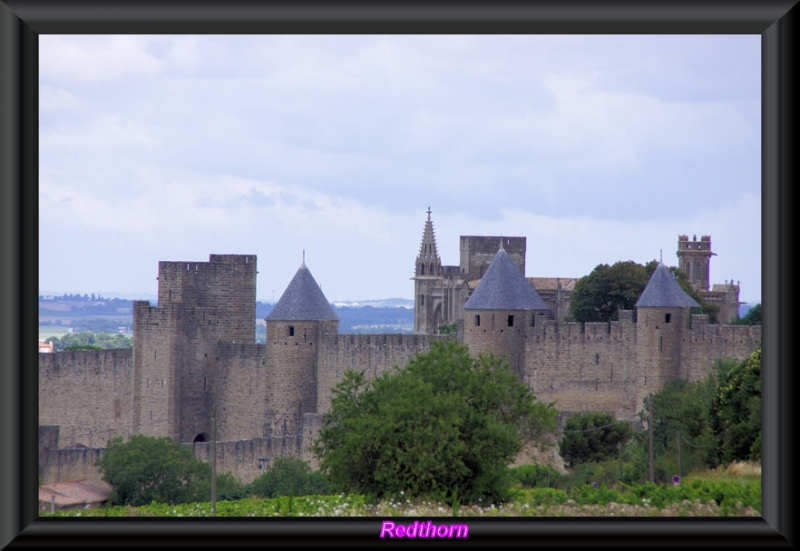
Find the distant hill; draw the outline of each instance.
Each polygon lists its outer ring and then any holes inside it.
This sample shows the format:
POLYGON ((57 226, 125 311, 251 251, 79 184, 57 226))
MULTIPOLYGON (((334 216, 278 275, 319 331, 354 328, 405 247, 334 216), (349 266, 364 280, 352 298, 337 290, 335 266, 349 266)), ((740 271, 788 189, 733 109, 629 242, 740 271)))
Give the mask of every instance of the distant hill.
MULTIPOLYGON (((120 327, 132 328, 133 300, 118 298, 110 298, 95 294, 66 294, 55 296, 43 294, 39 296, 39 324, 72 327, 74 331, 117 332, 120 327)), ((340 333, 413 333, 413 301, 405 299, 384 299, 364 301, 340 301, 332 305, 340 319, 339 328, 340 333)), ((256 305, 256 320, 263 320, 274 309, 272 304, 259 301, 256 305)))

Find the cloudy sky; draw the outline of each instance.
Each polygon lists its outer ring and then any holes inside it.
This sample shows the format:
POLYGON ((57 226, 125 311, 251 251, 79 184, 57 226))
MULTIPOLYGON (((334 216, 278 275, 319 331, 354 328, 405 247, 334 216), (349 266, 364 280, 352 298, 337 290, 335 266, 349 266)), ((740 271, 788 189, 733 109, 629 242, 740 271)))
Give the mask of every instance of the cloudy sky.
POLYGON ((414 265, 429 205, 443 264, 459 264, 459 235, 527 236, 527 276, 583 277, 598 264, 630 259, 642 263, 660 257, 675 266, 677 234, 712 235, 711 281, 740 280, 742 301, 761 301, 760 36, 740 36, 69 36, 41 35, 40 47, 40 292, 156 295, 159 260, 205 261, 210 253, 258 254, 258 300, 278 299, 303 259, 330 300, 412 298, 414 265))

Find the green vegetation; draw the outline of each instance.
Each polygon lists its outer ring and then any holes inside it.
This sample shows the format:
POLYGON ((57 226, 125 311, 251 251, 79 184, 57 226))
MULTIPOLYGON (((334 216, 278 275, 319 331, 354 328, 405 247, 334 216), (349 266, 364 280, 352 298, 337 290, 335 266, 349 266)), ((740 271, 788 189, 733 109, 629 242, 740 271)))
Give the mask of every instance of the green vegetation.
POLYGON ((318 471, 312 471, 306 462, 300 459, 291 457, 276 457, 274 465, 252 483, 250 493, 262 497, 293 496, 319 495, 331 493, 325 475, 318 471))
MULTIPOLYGON (((708 477, 702 472, 687 478, 678 486, 646 483, 611 487, 584 485, 571 489, 540 487, 513 490, 511 499, 503 504, 472 505, 458 508, 458 517, 517 516, 761 516, 761 482, 759 477, 708 477)), ((294 497, 258 498, 250 497, 233 501, 217 501, 215 514, 219 517, 330 517, 445 516, 455 513, 448 503, 426 500, 392 499, 375 502, 360 494, 340 494, 294 497)), ((142 506, 114 506, 39 513, 43 516, 138 517, 211 517, 211 505, 207 501, 183 504, 150 503, 142 506)))
POLYGON ((88 332, 68 333, 61 338, 53 337, 46 339, 46 342, 53 342, 55 351, 83 349, 101 349, 124 348, 132 348, 132 338, 121 334, 96 333, 88 332))
MULTIPOLYGON (((211 475, 211 465, 193 457, 189 448, 166 437, 158 438, 134 434, 125 444, 121 437, 110 440, 105 454, 97 462, 103 478, 114 487, 108 501, 112 504, 129 505, 141 505, 153 502, 168 504, 187 503, 210 499, 211 475)), ((217 477, 217 490, 220 495, 226 493, 235 494, 240 485, 230 473, 224 473, 217 477)))
POLYGON ((367 383, 363 373, 346 372, 343 381, 334 388, 330 412, 314 449, 334 489, 365 494, 378 498, 395 497, 401 495, 473 503, 479 500, 496 501, 506 499, 509 485, 507 467, 526 441, 544 446, 546 434, 555 428, 555 411, 550 404, 539 403, 505 362, 490 356, 472 357, 466 346, 452 341, 434 343, 430 351, 416 356, 403 368, 367 383))
MULTIPOLYGON (((575 286, 570 305, 573 320, 580 322, 604 322, 618 319, 618 310, 632 310, 641 295, 657 265, 658 261, 650 261, 645 266, 632 261, 621 261, 612 265, 602 264, 595 267, 590 274, 579 279, 575 286)), ((698 292, 694 289, 683 271, 675 267, 669 267, 670 271, 675 275, 677 281, 684 291, 699 304, 701 308, 693 308, 691 312, 708 314, 710 323, 718 323, 719 308, 715 305, 706 304, 698 292)))
POLYGON ((760 302, 747 311, 747 313, 742 317, 734 321, 733 324, 738 325, 762 325, 762 307, 760 302))
POLYGON ((565 424, 564 435, 559 444, 559 453, 569 467, 588 462, 598 462, 606 459, 616 454, 620 445, 630 439, 633 434, 633 429, 629 423, 616 421, 611 414, 593 412, 570 417, 565 424))
POLYGON ((761 460, 761 347, 760 347, 744 361, 739 363, 729 371, 721 373, 715 389, 710 413, 712 430, 718 441, 717 461, 726 463, 738 460, 761 460))

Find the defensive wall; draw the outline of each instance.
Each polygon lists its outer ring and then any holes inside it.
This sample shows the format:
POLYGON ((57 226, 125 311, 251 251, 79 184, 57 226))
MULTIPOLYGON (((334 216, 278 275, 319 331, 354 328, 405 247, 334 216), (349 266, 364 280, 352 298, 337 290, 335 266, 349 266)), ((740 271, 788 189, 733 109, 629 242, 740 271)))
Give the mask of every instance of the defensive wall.
MULTIPOLYGON (((218 474, 229 471, 241 482, 248 483, 259 477, 265 469, 272 465, 276 457, 303 456, 301 437, 284 437, 259 438, 231 441, 217 441, 216 446, 218 474)), ((42 484, 81 480, 97 482, 102 481, 102 475, 96 462, 103 457, 106 451, 106 447, 95 447, 57 448, 52 445, 58 438, 59 427, 55 426, 42 426, 40 430, 39 461, 39 474, 42 478, 42 484)), ((212 442, 198 442, 193 444, 183 444, 191 447, 192 453, 199 460, 212 463, 212 442)))
POLYGON ((131 431, 132 407, 132 375, 133 357, 131 349, 110 349, 106 350, 79 350, 39 354, 39 425, 60 425, 56 447, 64 447, 75 444, 82 444, 89 447, 104 446, 109 438, 116 436, 127 436, 131 431))
POLYGON ((417 354, 428 351, 434 341, 451 339, 455 337, 442 336, 397 334, 335 334, 327 337, 321 344, 317 375, 318 387, 316 412, 325 412, 329 411, 333 388, 341 381, 345 370, 364 371, 368 381, 396 367, 402 367, 417 354))

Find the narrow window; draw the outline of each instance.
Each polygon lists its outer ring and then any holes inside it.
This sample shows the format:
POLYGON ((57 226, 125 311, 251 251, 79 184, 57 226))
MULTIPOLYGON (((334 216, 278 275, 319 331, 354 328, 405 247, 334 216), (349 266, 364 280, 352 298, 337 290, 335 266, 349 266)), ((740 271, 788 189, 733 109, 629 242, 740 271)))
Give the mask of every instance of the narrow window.
POLYGON ((425 266, 426 265, 422 264, 420 266, 420 275, 424 275, 425 273, 425 266))
POLYGON ((514 325, 514 317, 513 315, 509 315, 508 318, 508 327, 513 327, 514 325))
POLYGON ((660 342, 659 349, 660 347, 660 352, 663 352, 663 337, 660 337, 660 342))
POLYGON ((420 298, 420 305, 423 306, 424 306, 424 301, 425 303, 424 298, 425 298, 423 294, 420 298))
POLYGON ((475 315, 475 326, 480 326, 480 315, 475 315))
POLYGON ((669 313, 668 312, 665 316, 665 323, 671 323, 671 314, 669 313))
POLYGON ((292 337, 293 336, 294 336, 295 331, 295 327, 293 326, 289 326, 288 331, 288 336, 292 337))
POLYGON ((599 354, 596 354, 596 365, 599 365, 599 354))
POLYGON ((207 379, 208 378, 204 377, 203 384, 203 388, 204 392, 207 391, 207 379))

